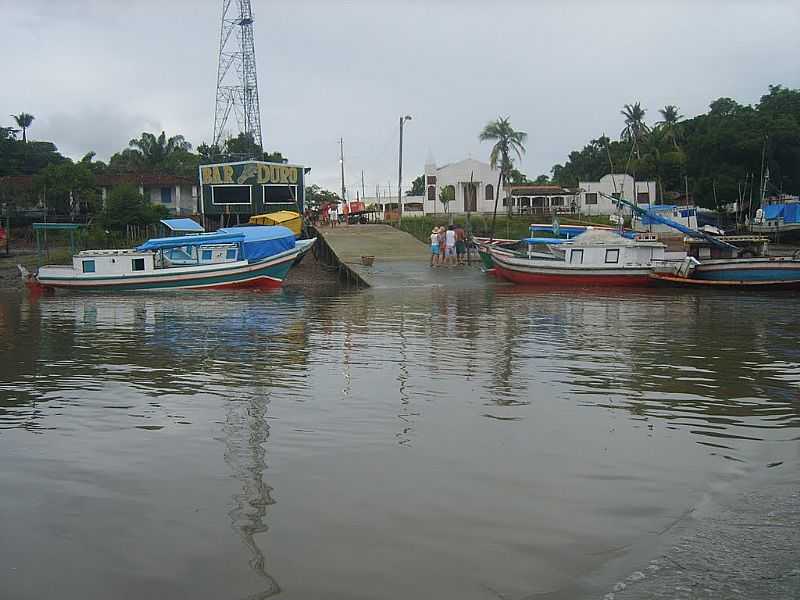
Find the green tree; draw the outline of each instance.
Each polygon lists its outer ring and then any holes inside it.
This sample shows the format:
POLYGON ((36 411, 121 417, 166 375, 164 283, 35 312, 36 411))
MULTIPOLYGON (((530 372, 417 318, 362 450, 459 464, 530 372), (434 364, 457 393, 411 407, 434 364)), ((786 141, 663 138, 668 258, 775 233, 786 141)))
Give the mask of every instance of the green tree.
POLYGON ((182 151, 188 153, 191 149, 191 144, 181 135, 177 135, 167 138, 163 130, 157 138, 153 133, 143 132, 139 138, 131 139, 128 146, 139 151, 144 159, 144 163, 151 167, 159 166, 172 154, 182 151))
POLYGON ((439 193, 439 199, 443 206, 444 213, 449 213, 449 207, 450 203, 455 201, 455 188, 451 185, 440 188, 439 193))
POLYGON ((26 112, 22 112, 18 115, 11 115, 15 120, 17 124, 22 130, 23 137, 22 141, 27 143, 27 136, 26 134, 27 130, 31 125, 35 118, 34 116, 26 112))
POLYGON ((331 203, 337 203, 342 201, 336 193, 321 188, 315 184, 305 188, 305 203, 307 208, 314 209, 319 209, 326 204, 331 203))
POLYGON ((145 199, 135 186, 127 184, 114 187, 107 197, 105 207, 101 215, 101 222, 104 227, 109 230, 123 231, 126 225, 135 224, 151 224, 169 216, 169 211, 166 207, 149 203, 145 199))
POLYGON ((639 154, 639 144, 644 137, 650 131, 644 120, 645 112, 638 101, 633 104, 625 104, 621 113, 625 118, 625 127, 620 134, 620 138, 625 141, 629 141, 633 143, 638 158, 639 154))
POLYGON ((509 173, 507 183, 514 185, 522 185, 531 183, 525 174, 521 172, 517 169, 512 168, 509 173))
POLYGON ((662 115, 662 120, 657 123, 657 128, 664 133, 667 139, 671 141, 675 149, 678 150, 678 140, 680 136, 679 122, 684 116, 679 114, 678 106, 672 105, 668 105, 658 111, 662 115))
POLYGON ((421 196, 425 194, 425 175, 420 175, 413 180, 411 187, 406 193, 407 196, 421 196))
POLYGON ((88 163, 83 161, 76 163, 69 160, 61 163, 49 165, 40 171, 34 178, 34 188, 46 198, 48 208, 57 214, 68 215, 73 218, 82 213, 92 213, 97 210, 99 197, 94 175, 88 163))
POLYGON ((0 127, 0 142, 5 141, 16 141, 16 136, 19 130, 11 127, 0 127))
MULTIPOLYGON (((480 141, 491 141, 495 142, 490 154, 490 163, 492 168, 499 168, 499 177, 492 222, 492 237, 494 232, 497 204, 504 182, 508 180, 514 165, 511 154, 514 153, 520 160, 525 152, 525 144, 527 140, 527 133, 515 130, 510 123, 510 117, 506 116, 488 123, 479 135, 480 141)), ((507 207, 510 213, 510 202, 507 207)))

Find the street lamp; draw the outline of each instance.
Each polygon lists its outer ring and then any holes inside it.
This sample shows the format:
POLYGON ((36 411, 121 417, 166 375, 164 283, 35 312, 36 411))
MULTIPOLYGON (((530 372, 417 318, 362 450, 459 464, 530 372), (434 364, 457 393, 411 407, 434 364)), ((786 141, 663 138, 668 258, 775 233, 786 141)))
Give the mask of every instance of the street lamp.
POLYGON ((401 116, 399 122, 400 127, 399 150, 399 161, 398 184, 398 202, 399 220, 401 220, 403 211, 402 206, 402 160, 403 138, 403 130, 405 121, 409 121, 413 118, 409 115, 401 116))

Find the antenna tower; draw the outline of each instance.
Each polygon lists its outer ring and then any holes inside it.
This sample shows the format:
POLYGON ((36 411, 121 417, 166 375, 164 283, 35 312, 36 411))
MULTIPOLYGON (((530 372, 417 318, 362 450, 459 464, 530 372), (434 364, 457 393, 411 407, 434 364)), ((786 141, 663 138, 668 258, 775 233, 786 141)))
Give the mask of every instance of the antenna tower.
POLYGON ((226 124, 235 118, 239 132, 252 136, 253 142, 258 146, 263 148, 262 140, 256 66, 253 33, 253 17, 250 0, 223 0, 219 53, 213 140, 215 145, 221 148, 226 136, 226 124))

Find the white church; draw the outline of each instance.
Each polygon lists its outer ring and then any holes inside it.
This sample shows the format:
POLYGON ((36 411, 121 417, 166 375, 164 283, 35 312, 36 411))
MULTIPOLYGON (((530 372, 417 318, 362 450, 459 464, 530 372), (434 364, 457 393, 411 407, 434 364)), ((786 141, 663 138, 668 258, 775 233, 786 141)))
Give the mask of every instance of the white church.
POLYGON ((438 167, 430 156, 424 170, 426 191, 423 202, 423 214, 462 213, 473 212, 488 213, 494 210, 499 174, 499 169, 492 169, 489 164, 470 158, 438 167), (440 191, 449 187, 453 189, 451 195, 455 199, 446 207, 441 201, 440 191))

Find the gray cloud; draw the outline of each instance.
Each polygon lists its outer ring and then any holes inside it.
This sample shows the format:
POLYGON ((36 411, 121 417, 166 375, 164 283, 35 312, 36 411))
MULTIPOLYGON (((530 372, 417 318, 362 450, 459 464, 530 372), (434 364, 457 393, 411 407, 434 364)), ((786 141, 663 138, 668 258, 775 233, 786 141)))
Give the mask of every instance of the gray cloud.
MULTIPOLYGON (((489 148, 476 140, 482 126, 497 115, 510 115, 514 126, 530 133, 528 152, 520 166, 529 176, 547 172, 570 151, 603 132, 616 137, 622 127, 619 111, 624 103, 640 100, 653 120, 664 104, 677 104, 687 117, 704 111, 711 100, 728 95, 746 103, 755 102, 771 82, 800 87, 796 60, 800 53, 800 18, 794 2, 454 2, 318 2, 299 0, 293 3, 254 2, 264 145, 313 168, 312 181, 338 190, 338 137, 344 137, 349 186, 359 185, 363 168, 369 194, 389 181, 396 190, 398 117, 409 112, 415 119, 406 126, 404 171, 406 183, 421 170, 429 150, 442 164, 469 156, 486 158, 489 148)), ((37 116, 31 135, 51 140, 74 157, 92 149, 105 158, 143 130, 183 133, 194 145, 211 138, 220 2, 100 2, 9 2, 2 9, 9 23, 0 44, 4 56, 25 56, 6 69, 0 101, 0 115, 25 110, 37 116)))

